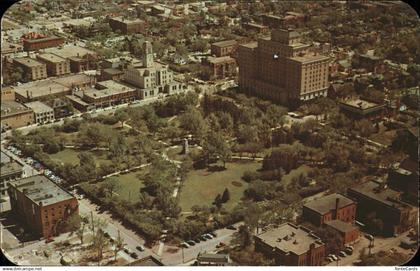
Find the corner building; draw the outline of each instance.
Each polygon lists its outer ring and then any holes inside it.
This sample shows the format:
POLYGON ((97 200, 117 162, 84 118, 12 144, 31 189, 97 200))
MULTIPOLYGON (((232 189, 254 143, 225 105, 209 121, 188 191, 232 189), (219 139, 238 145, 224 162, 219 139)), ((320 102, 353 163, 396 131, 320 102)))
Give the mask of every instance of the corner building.
POLYGON ((323 96, 327 96, 328 82, 328 67, 330 58, 328 56, 320 55, 309 50, 310 45, 301 43, 301 35, 297 32, 292 30, 274 29, 271 34, 271 38, 260 38, 257 42, 241 45, 238 49, 239 79, 239 84, 242 89, 257 96, 277 102, 285 104, 292 102, 309 100, 323 96))

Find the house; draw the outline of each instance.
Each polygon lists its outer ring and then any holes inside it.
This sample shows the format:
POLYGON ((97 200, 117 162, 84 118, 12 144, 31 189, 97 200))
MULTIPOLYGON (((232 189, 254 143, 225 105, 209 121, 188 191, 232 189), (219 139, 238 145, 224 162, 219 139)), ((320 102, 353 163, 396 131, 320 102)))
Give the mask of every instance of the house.
POLYGON ((231 261, 228 254, 224 254, 206 253, 202 253, 200 252, 197 257, 197 262, 199 266, 225 266, 230 265, 231 261))

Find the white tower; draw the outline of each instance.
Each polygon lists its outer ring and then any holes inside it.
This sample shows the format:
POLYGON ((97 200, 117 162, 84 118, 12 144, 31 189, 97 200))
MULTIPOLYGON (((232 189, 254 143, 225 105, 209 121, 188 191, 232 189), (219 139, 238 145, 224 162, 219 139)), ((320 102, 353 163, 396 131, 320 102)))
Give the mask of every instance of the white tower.
POLYGON ((143 65, 146 67, 150 67, 152 66, 154 61, 153 58, 153 50, 152 45, 149 41, 145 41, 143 49, 144 51, 143 65))

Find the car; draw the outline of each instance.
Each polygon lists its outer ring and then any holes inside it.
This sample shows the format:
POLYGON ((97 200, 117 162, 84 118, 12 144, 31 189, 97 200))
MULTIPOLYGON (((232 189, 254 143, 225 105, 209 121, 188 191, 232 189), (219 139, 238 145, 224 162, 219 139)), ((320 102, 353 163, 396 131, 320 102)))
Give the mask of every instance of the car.
POLYGON ((335 255, 333 254, 332 253, 330 257, 335 261, 339 260, 337 259, 339 258, 335 255))
POLYGON ((135 259, 139 258, 138 257, 137 253, 133 252, 129 254, 131 255, 130 256, 135 259))
POLYGON ((106 238, 110 238, 110 237, 109 233, 105 232, 104 235, 106 238))
POLYGON ((369 240, 371 241, 375 239, 374 238, 371 234, 365 234, 365 237, 369 240))
POLYGON ((339 254, 340 257, 346 257, 347 255, 344 251, 340 251, 339 254))
POLYGON ((214 237, 210 234, 205 234, 205 236, 209 239, 213 239, 214 237))
POLYGON ((124 248, 124 250, 123 251, 128 254, 130 254, 130 252, 128 248, 124 248))
POLYGON ((187 241, 185 242, 191 246, 194 246, 196 243, 192 240, 187 241))
POLYGON ((230 225, 225 228, 232 230, 236 230, 238 229, 234 226, 232 225, 230 225))
POLYGON ((349 248, 345 248, 344 251, 347 255, 352 255, 353 254, 353 250, 349 248))
POLYGON ((335 260, 331 257, 326 257, 325 259, 327 260, 325 261, 332 262, 335 260))
POLYGON ((199 237, 201 241, 207 241, 208 239, 204 236, 203 235, 199 237))
POLYGON ((199 238, 197 238, 193 240, 195 243, 200 243, 201 241, 201 239, 199 238))
POLYGON ((137 246, 136 249, 140 251, 144 251, 146 249, 141 245, 137 246))
POLYGON ((214 232, 210 232, 209 234, 214 237, 217 237, 217 234, 213 231, 214 232))
POLYGON ((190 246, 188 243, 184 242, 180 244, 180 247, 187 248, 191 247, 190 246))

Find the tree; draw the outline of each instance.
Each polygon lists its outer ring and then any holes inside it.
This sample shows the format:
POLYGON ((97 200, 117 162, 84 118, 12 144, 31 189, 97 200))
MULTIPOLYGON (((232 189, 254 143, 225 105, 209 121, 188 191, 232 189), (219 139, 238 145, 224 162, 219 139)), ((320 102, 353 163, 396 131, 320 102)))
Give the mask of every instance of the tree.
POLYGON ((230 200, 230 193, 228 189, 229 188, 225 188, 225 189, 222 195, 221 200, 224 204, 225 203, 230 200))
POLYGON ((366 119, 362 119, 362 120, 355 122, 355 129, 359 131, 361 136, 365 137, 369 137, 374 131, 374 128, 372 122, 366 119))
POLYGON ((109 177, 111 178, 106 179, 102 185, 103 188, 109 193, 109 197, 113 197, 112 196, 115 190, 117 190, 120 186, 118 179, 114 177, 109 177))
POLYGON ((81 216, 80 219, 81 220, 81 224, 79 228, 76 232, 76 234, 80 239, 82 245, 84 241, 84 234, 86 225, 89 223, 88 218, 85 216, 81 216))
POLYGON ((122 250, 123 250, 124 246, 124 241, 120 234, 120 232, 118 229, 118 234, 116 239, 114 243, 114 261, 116 261, 118 252, 122 250))
POLYGON ((95 179, 96 177, 96 163, 92 153, 88 152, 82 152, 78 154, 80 168, 79 166, 79 175, 82 181, 83 180, 88 180, 95 179))
POLYGON ((103 256, 103 252, 105 249, 109 244, 104 232, 102 229, 103 228, 98 228, 94 236, 93 241, 93 247, 97 252, 97 257, 98 265, 100 265, 100 261, 102 260, 103 256))
POLYGON ((128 120, 129 118, 129 116, 125 110, 117 110, 114 114, 114 115, 116 118, 121 124, 121 128, 125 127, 124 126, 124 122, 128 120))
POLYGON ((247 125, 240 124, 242 125, 239 125, 237 134, 238 142, 242 144, 254 142, 257 142, 258 140, 258 132, 255 126, 247 125))
POLYGON ((240 225, 238 229, 238 231, 233 234, 233 238, 232 243, 239 245, 242 249, 247 247, 251 245, 252 243, 252 238, 253 236, 248 226, 246 225, 240 225))
POLYGON ((210 131, 207 136, 203 145, 203 151, 205 158, 207 162, 212 160, 213 159, 219 159, 223 161, 224 167, 226 166, 226 161, 230 158, 231 154, 230 146, 228 144, 221 134, 220 132, 210 131))
POLYGON ((201 139, 205 133, 207 129, 207 126, 205 121, 200 111, 193 107, 189 107, 186 112, 179 117, 180 125, 183 129, 190 132, 199 139, 201 139))

